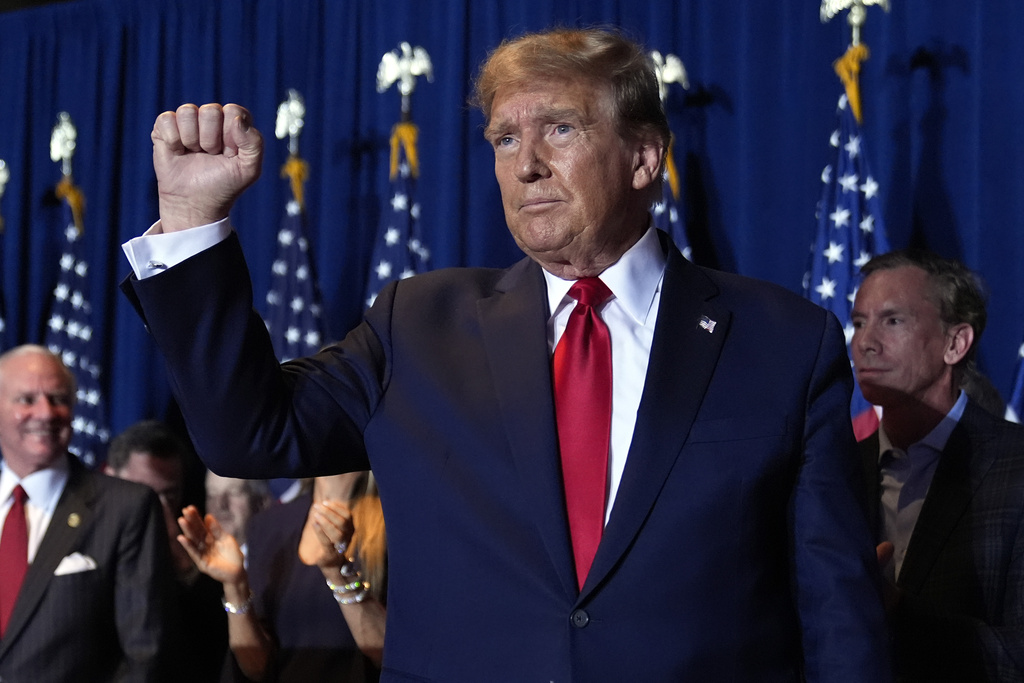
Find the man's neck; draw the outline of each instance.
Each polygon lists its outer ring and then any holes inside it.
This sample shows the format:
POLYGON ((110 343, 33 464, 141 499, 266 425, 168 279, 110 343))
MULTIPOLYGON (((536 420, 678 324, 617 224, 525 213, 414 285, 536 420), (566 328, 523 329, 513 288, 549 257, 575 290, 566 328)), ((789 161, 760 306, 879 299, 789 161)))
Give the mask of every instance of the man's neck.
POLYGON ((884 406, 881 421, 886 434, 893 446, 905 451, 913 444, 921 440, 929 434, 950 411, 958 399, 958 392, 951 391, 942 395, 941 400, 922 402, 911 399, 889 406, 884 406))

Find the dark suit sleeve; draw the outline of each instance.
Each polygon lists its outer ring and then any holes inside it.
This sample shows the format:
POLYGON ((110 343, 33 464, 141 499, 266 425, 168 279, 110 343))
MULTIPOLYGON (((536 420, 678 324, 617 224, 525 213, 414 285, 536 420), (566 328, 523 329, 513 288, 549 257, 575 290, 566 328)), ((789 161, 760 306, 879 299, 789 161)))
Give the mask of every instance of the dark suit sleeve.
POLYGON ((849 402, 852 380, 842 334, 835 317, 828 314, 807 395, 804 431, 804 452, 792 505, 792 541, 797 603, 803 636, 806 681, 888 681, 891 676, 887 631, 884 622, 877 563, 864 512, 863 489, 849 413, 849 402))
POLYGON ((118 680, 143 682, 160 681, 168 666, 166 646, 169 626, 175 623, 173 608, 168 598, 172 591, 168 542, 159 502, 153 491, 132 491, 130 497, 120 490, 110 490, 107 495, 118 495, 128 501, 122 511, 123 528, 118 541, 116 576, 114 588, 114 613, 117 631, 124 657, 118 680))
MULTIPOLYGON (((140 281, 130 276, 121 286, 146 323, 166 360, 168 376, 201 459, 216 473, 229 477, 256 478, 316 476, 369 468, 361 434, 379 400, 385 365, 384 352, 375 333, 366 322, 359 326, 341 343, 315 356, 279 366, 264 324, 253 309, 251 282, 236 233, 232 233, 226 240, 157 275, 140 281)), ((391 288, 378 296, 386 299, 391 288)))

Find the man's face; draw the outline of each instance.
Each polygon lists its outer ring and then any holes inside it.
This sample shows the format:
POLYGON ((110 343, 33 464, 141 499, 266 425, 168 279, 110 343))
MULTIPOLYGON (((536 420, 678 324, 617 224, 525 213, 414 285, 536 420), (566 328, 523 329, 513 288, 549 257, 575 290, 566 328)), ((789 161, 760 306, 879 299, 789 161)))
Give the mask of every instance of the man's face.
POLYGON ((239 543, 243 543, 245 539, 245 528, 248 520, 255 511, 255 506, 244 480, 221 477, 211 472, 206 476, 206 511, 217 519, 225 531, 235 537, 239 543))
POLYGON ((107 469, 107 474, 139 484, 143 484, 154 490, 159 498, 171 551, 171 561, 177 576, 182 577, 192 568, 192 560, 182 546, 175 539, 179 533, 178 524, 178 516, 181 512, 185 473, 181 458, 159 458, 144 451, 132 451, 128 456, 128 462, 119 470, 107 469))
POLYGON ((858 291, 852 314, 854 329, 852 351, 857 378, 866 400, 885 408, 898 407, 912 401, 946 411, 953 397, 952 366, 958 358, 952 350, 952 334, 944 326, 937 303, 932 299, 928 273, 918 267, 908 266, 889 270, 876 271, 866 278, 858 291))
POLYGON ((72 434, 71 421, 74 398, 72 383, 67 371, 56 359, 42 353, 28 353, 7 358, 0 369, 0 452, 10 468, 21 478, 32 473, 49 467, 66 453, 72 434))
POLYGON ((133 451, 124 467, 112 473, 119 478, 143 484, 154 490, 157 494, 164 509, 165 515, 171 522, 170 529, 176 529, 176 518, 181 512, 182 506, 184 473, 181 459, 173 457, 161 458, 146 452, 133 451))
POLYGON ((485 134, 495 151, 495 173, 500 187, 507 225, 520 248, 554 275, 569 279, 598 273, 616 261, 643 233, 648 223, 645 188, 655 181, 661 157, 661 144, 624 141, 618 132, 610 89, 582 79, 538 81, 522 87, 501 87, 493 100, 490 121, 485 134))

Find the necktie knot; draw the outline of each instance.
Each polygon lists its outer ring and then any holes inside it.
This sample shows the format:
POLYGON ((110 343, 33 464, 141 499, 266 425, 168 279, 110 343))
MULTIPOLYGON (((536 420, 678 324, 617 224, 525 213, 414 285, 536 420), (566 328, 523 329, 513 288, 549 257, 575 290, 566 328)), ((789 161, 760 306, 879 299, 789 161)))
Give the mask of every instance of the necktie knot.
POLYGON ((19 503, 23 505, 27 502, 28 498, 27 492, 23 488, 19 483, 13 490, 12 494, 12 498, 15 503, 19 503))
POLYGON ((613 295, 611 291, 598 277, 589 277, 577 280, 569 289, 569 296, 575 299, 581 304, 585 306, 595 307, 600 305, 613 295))

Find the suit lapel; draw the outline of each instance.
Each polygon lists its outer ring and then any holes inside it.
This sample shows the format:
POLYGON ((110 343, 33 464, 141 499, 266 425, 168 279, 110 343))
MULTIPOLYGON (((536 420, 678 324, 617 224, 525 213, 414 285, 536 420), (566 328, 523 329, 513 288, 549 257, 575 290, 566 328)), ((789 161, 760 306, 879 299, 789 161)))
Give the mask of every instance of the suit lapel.
POLYGON ((91 476, 75 458, 68 456, 70 463, 69 477, 40 545, 26 575, 0 649, 0 658, 6 652, 8 645, 16 641, 20 631, 27 626, 39 603, 42 599, 60 561, 73 550, 84 531, 90 527, 93 519, 93 501, 95 494, 91 476))
POLYGON ((628 457, 608 524, 582 592, 586 594, 604 578, 625 552, 645 521, 682 449, 716 367, 731 322, 731 312, 711 302, 718 290, 702 271, 685 260, 674 247, 669 246, 669 253, 648 369, 628 457), (712 333, 699 325, 703 315, 716 323, 712 333))
POLYGON ((919 592, 954 528, 967 509, 973 496, 995 459, 995 449, 984 448, 982 432, 975 428, 976 412, 982 410, 969 402, 957 426, 953 431, 942 453, 908 546, 897 584, 914 594, 919 592))
POLYGON ((527 259, 513 267, 499 283, 495 295, 478 301, 478 309, 485 349, 494 381, 505 432, 520 479, 522 492, 567 596, 575 597, 577 591, 564 500, 555 426, 550 360, 547 338, 547 314, 546 287, 540 267, 527 259))

